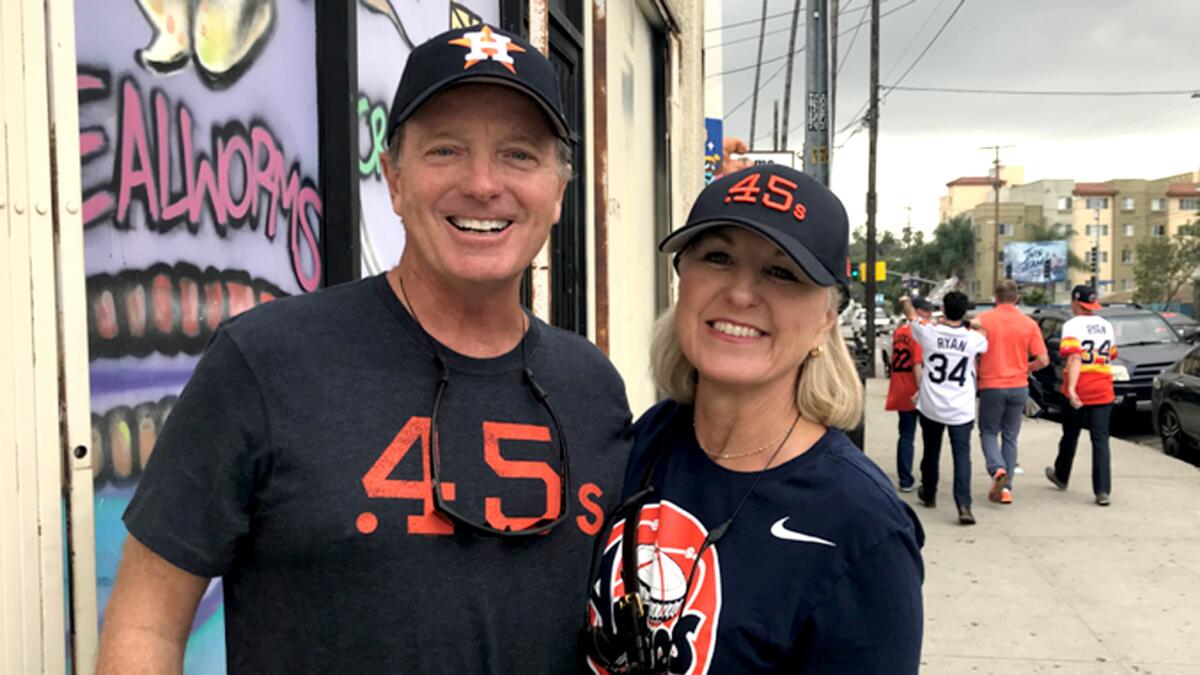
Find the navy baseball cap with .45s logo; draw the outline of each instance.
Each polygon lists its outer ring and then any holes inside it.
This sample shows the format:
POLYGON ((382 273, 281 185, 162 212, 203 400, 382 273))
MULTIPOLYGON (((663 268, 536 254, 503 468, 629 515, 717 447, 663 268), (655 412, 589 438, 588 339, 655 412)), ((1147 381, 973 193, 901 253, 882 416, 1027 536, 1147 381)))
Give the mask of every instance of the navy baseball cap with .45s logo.
POLYGON ((782 165, 769 164, 747 168, 722 177, 708 185, 696 199, 685 226, 667 236, 659 245, 660 252, 677 253, 686 248, 696 235, 711 228, 731 225, 746 228, 768 238, 781 249, 819 286, 849 285, 848 260, 849 228, 847 214, 840 200, 825 186, 806 174, 782 165))
MULTIPOLYGON (((569 130, 563 110, 557 76, 552 65, 538 49, 520 37, 497 28, 482 24, 476 26, 451 30, 434 37, 416 47, 409 56, 389 112, 386 138, 391 139, 397 128, 415 114, 420 107, 436 94, 453 86, 466 83, 483 83, 511 87, 530 97, 542 108, 555 135, 562 140, 569 139, 569 130)), ((478 103, 486 107, 486 100, 478 103)))

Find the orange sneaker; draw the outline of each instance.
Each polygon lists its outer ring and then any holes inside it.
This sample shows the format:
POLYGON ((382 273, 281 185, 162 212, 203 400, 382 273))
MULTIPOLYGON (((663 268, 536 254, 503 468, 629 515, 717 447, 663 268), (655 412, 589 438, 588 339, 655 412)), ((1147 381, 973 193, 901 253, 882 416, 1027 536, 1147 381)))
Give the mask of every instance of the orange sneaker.
POLYGON ((1008 475, 1006 469, 1000 468, 995 471, 992 477, 992 484, 988 494, 989 500, 998 503, 1002 503, 1002 491, 1006 489, 1008 475))
POLYGON ((1000 504, 1011 504, 1013 500, 1011 490, 1006 487, 1001 490, 1000 497, 1000 504))

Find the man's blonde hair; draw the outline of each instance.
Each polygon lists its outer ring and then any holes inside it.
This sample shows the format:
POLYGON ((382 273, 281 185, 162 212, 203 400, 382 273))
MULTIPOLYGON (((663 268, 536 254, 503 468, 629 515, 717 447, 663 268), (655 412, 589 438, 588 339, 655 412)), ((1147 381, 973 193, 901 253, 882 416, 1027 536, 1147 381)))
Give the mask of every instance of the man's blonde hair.
POLYGON ((995 290, 995 298, 997 302, 1008 303, 1017 303, 1020 299, 1020 292, 1016 283, 1010 279, 1006 279, 997 284, 995 290))
MULTIPOLYGON (((863 391, 856 366, 835 324, 828 333, 824 346, 824 353, 819 356, 808 356, 801 365, 796 387, 796 401, 798 410, 805 419, 825 426, 848 430, 856 428, 862 419, 863 391)), ((688 361, 679 344, 677 333, 675 308, 671 307, 655 323, 652 344, 651 363, 652 375, 657 387, 670 398, 681 403, 692 403, 695 397, 698 374, 696 368, 688 361)), ((829 289, 829 312, 834 318, 841 299, 841 289, 835 286, 829 289)))

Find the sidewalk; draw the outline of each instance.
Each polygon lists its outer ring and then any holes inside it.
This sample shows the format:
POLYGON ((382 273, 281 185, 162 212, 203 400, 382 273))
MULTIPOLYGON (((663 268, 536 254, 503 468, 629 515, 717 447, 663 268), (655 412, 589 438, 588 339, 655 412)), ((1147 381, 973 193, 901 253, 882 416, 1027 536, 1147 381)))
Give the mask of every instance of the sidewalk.
MULTIPOLYGON (((958 525, 951 492, 952 462, 947 439, 943 443, 938 508, 923 508, 914 492, 900 496, 915 509, 925 528, 925 632, 922 672, 932 675, 970 673, 1050 673, 1063 674, 1174 673, 1200 675, 1200 469, 1150 448, 1112 438, 1113 505, 1104 509, 1094 503, 1090 485, 1091 452, 1086 433, 1081 437, 1070 489, 1060 493, 1043 477, 1043 468, 1052 463, 1061 431, 1056 422, 1026 419, 1022 428, 1019 458, 1025 473, 1016 477, 1013 504, 1004 506, 987 501, 988 482, 976 428, 972 440, 973 511, 979 524, 969 527, 958 525)), ((868 381, 866 451, 895 482, 896 414, 883 411, 887 380, 868 381)), ((914 464, 919 466, 922 448, 918 429, 914 464)))

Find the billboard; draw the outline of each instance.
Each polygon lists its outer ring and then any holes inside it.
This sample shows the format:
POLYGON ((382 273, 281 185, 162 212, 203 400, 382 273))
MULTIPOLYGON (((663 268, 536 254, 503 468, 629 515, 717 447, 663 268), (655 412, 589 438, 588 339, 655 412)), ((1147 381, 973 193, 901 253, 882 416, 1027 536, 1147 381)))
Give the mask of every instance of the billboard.
POLYGON ((1065 240, 1054 241, 1018 242, 1006 244, 1004 250, 1005 267, 1013 280, 1019 283, 1060 283, 1066 281, 1068 262, 1068 246, 1065 240))

